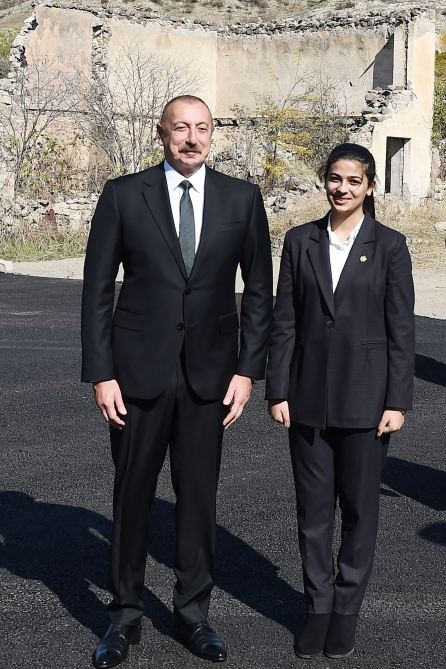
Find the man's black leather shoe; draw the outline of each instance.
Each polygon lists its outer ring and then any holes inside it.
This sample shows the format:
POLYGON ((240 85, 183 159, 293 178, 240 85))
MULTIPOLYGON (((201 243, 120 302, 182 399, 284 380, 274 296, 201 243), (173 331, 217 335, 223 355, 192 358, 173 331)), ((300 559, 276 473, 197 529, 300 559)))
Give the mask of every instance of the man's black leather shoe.
POLYGON ((217 634, 210 626, 207 621, 191 624, 186 624, 179 620, 177 616, 173 617, 173 634, 194 654, 201 658, 214 662, 221 662, 226 660, 227 656, 226 647, 217 634))
POLYGON ((117 666, 126 660, 128 654, 129 646, 140 643, 141 628, 141 624, 131 625, 112 623, 109 627, 105 635, 98 645, 93 655, 93 665, 98 669, 106 669, 117 666))
POLYGON ((304 626, 295 640, 294 649, 295 653, 299 658, 306 659, 310 659, 322 653, 324 647, 331 614, 307 614, 304 626))
POLYGON ((348 656, 353 652, 354 647, 358 615, 344 615, 334 612, 332 612, 326 640, 324 652, 327 657, 333 659, 340 659, 348 656))

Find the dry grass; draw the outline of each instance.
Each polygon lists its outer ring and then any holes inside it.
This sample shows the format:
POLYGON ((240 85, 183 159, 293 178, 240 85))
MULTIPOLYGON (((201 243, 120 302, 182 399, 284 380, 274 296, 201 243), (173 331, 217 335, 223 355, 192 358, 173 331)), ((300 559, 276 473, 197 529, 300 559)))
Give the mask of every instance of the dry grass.
POLYGON ((415 267, 436 269, 445 268, 446 259, 445 244, 445 235, 435 230, 435 222, 446 220, 446 201, 423 200, 409 204, 406 200, 387 196, 386 198, 379 198, 377 202, 377 218, 384 223, 400 231, 406 236, 413 263, 415 267))
MULTIPOLYGON (((406 236, 414 267, 430 269, 444 269, 446 264, 445 235, 435 229, 435 222, 446 220, 446 205, 445 201, 426 200, 410 203, 405 199, 387 197, 376 197, 377 219, 390 227, 397 229, 406 236)), ((321 217, 327 212, 328 208, 324 193, 314 193, 300 197, 296 204, 277 214, 270 215, 270 228, 272 237, 282 237, 289 228, 321 217)))
POLYGON ((327 201, 325 194, 320 192, 301 196, 298 200, 286 209, 276 214, 269 215, 270 231, 272 236, 283 236, 288 229, 319 218, 323 216, 328 210, 327 201))
POLYGON ((26 2, 18 3, 13 6, 0 10, 0 31, 6 31, 13 30, 17 32, 21 29, 26 18, 32 14, 32 0, 27 0, 26 2))
POLYGON ((69 229, 57 230, 47 224, 43 223, 37 226, 24 224, 14 231, 0 231, 0 258, 7 260, 20 261, 34 261, 64 259, 78 257, 84 255, 88 234, 88 229, 84 228, 74 231, 69 229))
MULTIPOLYGON (((300 16, 310 9, 322 7, 331 4, 335 5, 335 0, 106 0, 106 7, 117 7, 122 6, 143 11, 155 12, 161 16, 172 18, 204 19, 219 24, 238 21, 252 22, 252 21, 281 19, 287 17, 300 16)), ((79 5, 101 4, 101 0, 79 0, 79 5)))
MULTIPOLYGON (((108 8, 121 7, 149 13, 154 13, 167 18, 205 19, 218 24, 239 21, 252 21, 277 19, 303 14, 307 9, 320 4, 309 0, 146 0, 78 0, 78 8, 95 6, 108 8)), ((18 31, 22 27, 24 20, 32 13, 32 0, 22 2, 14 0, 14 5, 9 7, 0 9, 0 31, 14 29, 18 31)))

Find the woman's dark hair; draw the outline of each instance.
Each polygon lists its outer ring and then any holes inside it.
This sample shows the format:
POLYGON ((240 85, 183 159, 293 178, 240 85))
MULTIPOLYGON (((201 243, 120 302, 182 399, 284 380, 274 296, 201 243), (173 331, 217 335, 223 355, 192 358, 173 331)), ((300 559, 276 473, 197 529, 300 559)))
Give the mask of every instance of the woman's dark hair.
MULTIPOLYGON (((365 174, 369 183, 374 183, 376 176, 376 167, 374 158, 370 151, 361 145, 353 143, 342 143, 334 148, 329 155, 324 169, 321 176, 326 180, 332 164, 339 160, 349 160, 361 163, 364 167, 365 174)), ((365 211, 368 211, 373 218, 375 217, 375 207, 373 193, 370 196, 366 195, 363 206, 365 211)))

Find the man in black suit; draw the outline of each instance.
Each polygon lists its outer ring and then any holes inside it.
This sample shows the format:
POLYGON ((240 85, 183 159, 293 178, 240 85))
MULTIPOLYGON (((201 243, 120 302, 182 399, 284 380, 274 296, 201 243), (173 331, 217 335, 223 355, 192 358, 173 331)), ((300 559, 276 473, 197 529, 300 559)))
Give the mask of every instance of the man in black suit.
POLYGON ((212 584, 216 517, 215 506, 223 433, 241 414, 251 392, 253 379, 263 379, 272 307, 272 267, 268 226, 259 187, 217 172, 204 165, 210 149, 214 125, 207 104, 193 96, 180 96, 167 103, 157 130, 166 156, 162 165, 106 182, 93 218, 85 262, 82 314, 83 380, 93 383, 96 401, 110 429, 115 474, 110 617, 112 623, 92 658, 96 667, 112 667, 125 660, 130 644, 139 642, 142 615, 147 523, 159 473, 169 445, 172 481, 176 497, 176 538, 174 606, 174 631, 196 655, 214 661, 226 660, 226 648, 207 621, 212 584), (238 342, 239 319, 235 301, 235 276, 239 263, 245 285, 240 312, 240 348, 238 342), (124 281, 113 313, 115 279, 120 261, 124 269, 124 281))

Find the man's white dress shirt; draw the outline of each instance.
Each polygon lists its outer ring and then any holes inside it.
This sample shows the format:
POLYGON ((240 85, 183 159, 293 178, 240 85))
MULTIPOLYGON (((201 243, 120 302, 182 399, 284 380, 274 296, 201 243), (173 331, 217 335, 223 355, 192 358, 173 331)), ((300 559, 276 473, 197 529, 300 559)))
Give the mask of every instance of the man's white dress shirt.
POLYGON ((329 214, 327 228, 329 240, 329 250, 331 270, 333 290, 335 292, 342 271, 346 262, 351 249, 364 219, 364 216, 353 230, 345 241, 341 241, 331 227, 331 217, 329 214))
POLYGON ((170 201, 173 218, 177 235, 179 235, 180 207, 180 201, 184 191, 180 184, 185 180, 189 181, 192 186, 189 191, 190 196, 194 212, 195 230, 195 252, 198 247, 202 227, 204 198, 204 188, 206 171, 204 163, 191 177, 186 177, 178 172, 165 160, 164 167, 170 201))

